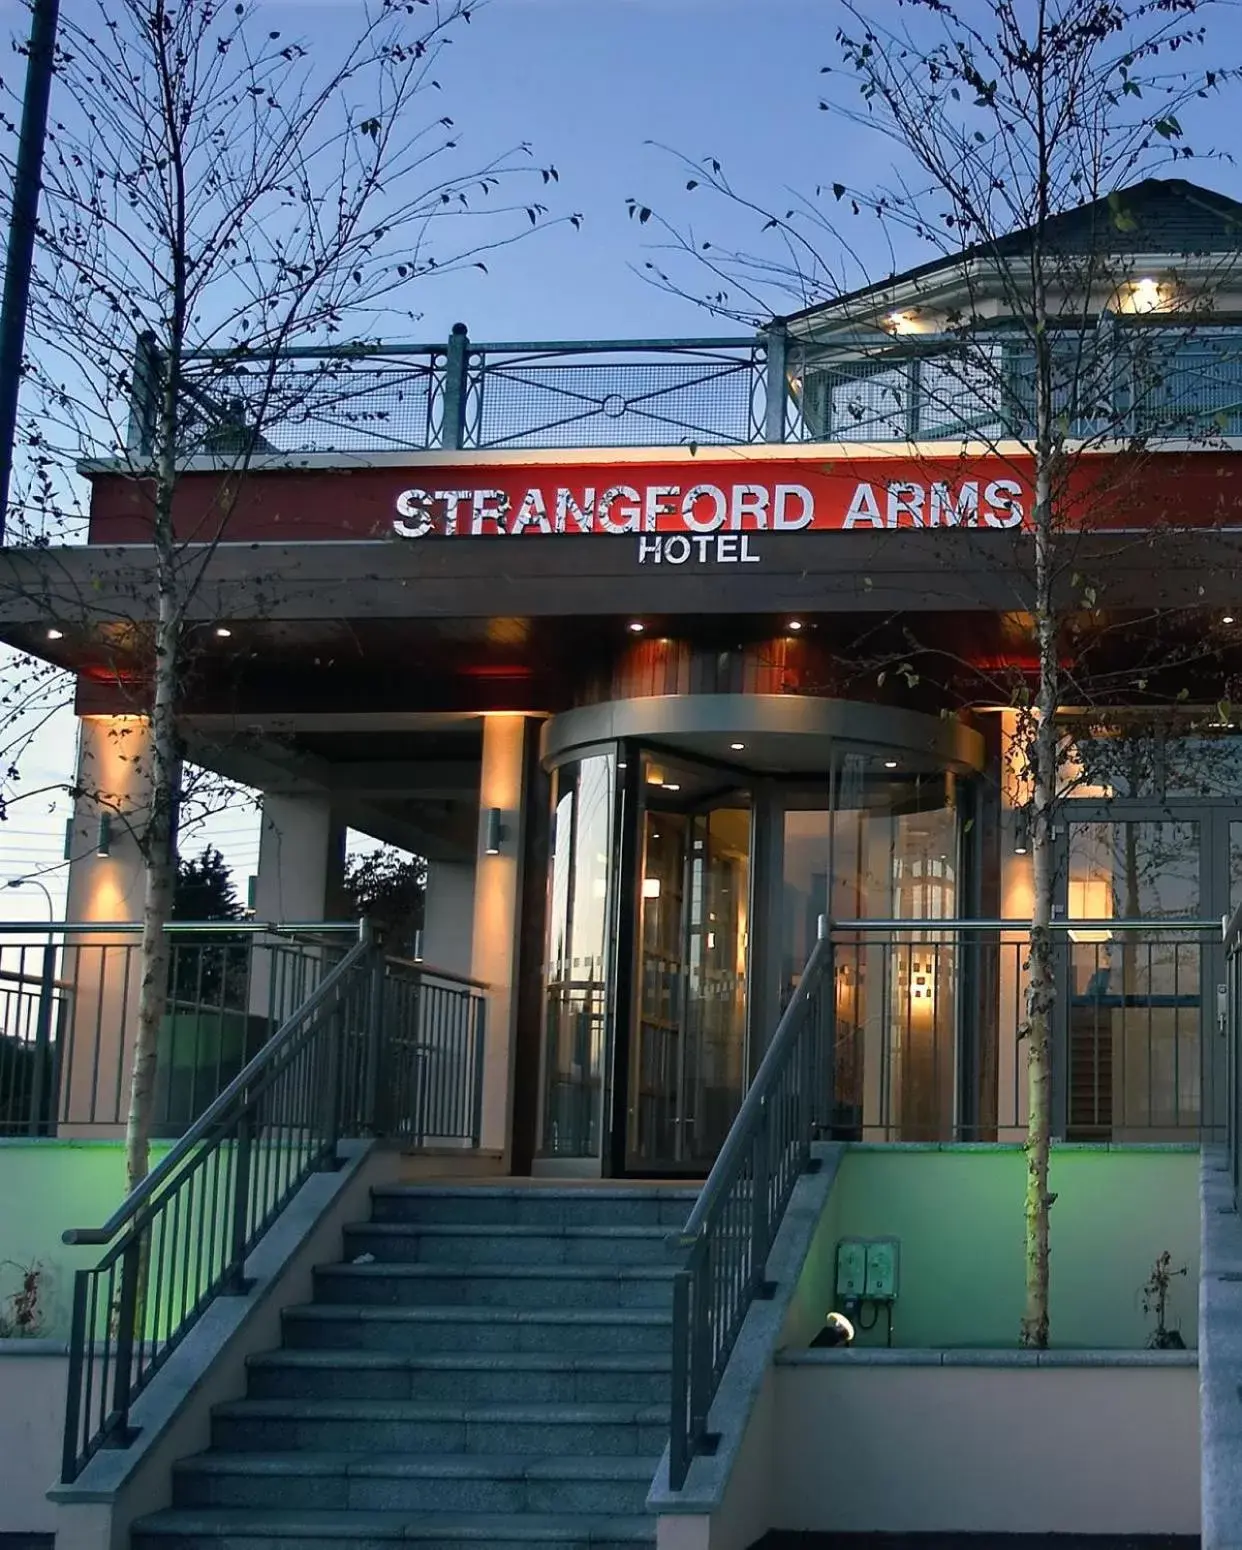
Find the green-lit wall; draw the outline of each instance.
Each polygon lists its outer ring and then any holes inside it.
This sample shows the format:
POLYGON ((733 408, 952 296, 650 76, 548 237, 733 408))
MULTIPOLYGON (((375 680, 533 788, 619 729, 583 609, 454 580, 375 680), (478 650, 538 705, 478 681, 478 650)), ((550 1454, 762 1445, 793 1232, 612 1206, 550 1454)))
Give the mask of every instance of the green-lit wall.
MULTIPOLYGON (((894 1310, 894 1345, 909 1347, 1002 1347, 1015 1345, 1023 1307, 1024 1267, 1023 1234, 1024 1156, 1018 1147, 855 1147, 846 1150, 798 1293, 787 1333, 798 1344, 831 1304, 834 1247, 841 1237, 895 1237, 900 1241, 899 1294, 894 1310)), ((1134 1348, 1144 1346, 1153 1324, 1142 1312, 1141 1290, 1158 1255, 1166 1248, 1188 1274, 1173 1281, 1169 1320, 1190 1347, 1197 1343, 1197 1292, 1199 1265, 1199 1156, 1197 1148, 1120 1148, 1054 1147, 1052 1173, 1050 1319, 1053 1346, 1081 1348, 1134 1348)), ((861 1344, 884 1344, 883 1317, 875 1329, 858 1337, 861 1344)))
MULTIPOLYGON (((60 1242, 60 1233, 69 1227, 102 1225, 125 1196, 124 1147, 119 1141, 5 1140, 0 1142, 0 1261, 11 1262, 0 1265, 0 1303, 5 1304, 19 1277, 13 1265, 25 1266, 37 1260, 45 1267, 43 1304, 46 1316, 42 1333, 50 1338, 67 1337, 71 1304, 73 1271, 97 1262, 102 1251, 97 1248, 68 1248, 60 1242)), ((153 1162, 167 1153, 168 1143, 152 1145, 153 1162)))

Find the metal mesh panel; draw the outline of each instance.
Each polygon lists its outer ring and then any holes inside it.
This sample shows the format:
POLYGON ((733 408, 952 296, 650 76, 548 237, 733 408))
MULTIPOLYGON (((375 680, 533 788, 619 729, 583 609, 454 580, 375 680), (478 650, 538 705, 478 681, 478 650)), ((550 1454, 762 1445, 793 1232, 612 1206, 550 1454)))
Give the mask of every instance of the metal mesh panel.
POLYGON ((183 452, 224 453, 244 451, 254 436, 254 451, 329 452, 425 449, 438 443, 442 396, 442 372, 431 359, 414 357, 326 358, 284 360, 272 375, 258 367, 197 362, 188 367, 181 444, 183 452))
POLYGON ((749 350, 744 356, 705 355, 685 360, 613 360, 525 362, 520 358, 485 359, 473 372, 467 411, 467 445, 482 447, 555 447, 705 444, 747 444, 759 439, 754 400, 758 375, 749 350))

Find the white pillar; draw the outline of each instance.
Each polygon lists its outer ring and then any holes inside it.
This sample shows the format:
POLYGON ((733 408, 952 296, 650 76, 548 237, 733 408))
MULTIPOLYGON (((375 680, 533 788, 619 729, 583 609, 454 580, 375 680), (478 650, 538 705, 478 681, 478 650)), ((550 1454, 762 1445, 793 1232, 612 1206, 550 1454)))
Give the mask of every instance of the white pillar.
POLYGON ((422 956, 429 966, 469 977, 472 972, 474 917, 475 870, 471 865, 433 861, 429 866, 425 894, 422 939, 422 956))
POLYGON ((345 828, 333 815, 329 797, 263 794, 259 858, 254 907, 256 921, 319 921, 340 916, 344 859, 345 828))
MULTIPOLYGON (((150 798, 151 746, 149 721, 141 715, 88 716, 80 719, 76 783, 78 790, 70 832, 66 914, 69 922, 141 922, 144 902, 145 866, 137 837, 145 825, 150 798), (106 855, 100 855, 101 817, 106 820, 106 855)), ((128 1109, 129 1075, 141 978, 138 935, 101 933, 67 938, 58 977, 71 986, 72 1002, 61 1058, 60 1135, 110 1137, 122 1133, 128 1109)))
POLYGON ((481 1147, 486 1150, 509 1151, 516 1016, 515 980, 517 966, 524 800, 525 717, 501 713, 485 716, 474 893, 472 976, 488 985, 486 1046, 484 1060, 481 1147), (502 832, 498 854, 486 854, 490 810, 499 809, 502 832))

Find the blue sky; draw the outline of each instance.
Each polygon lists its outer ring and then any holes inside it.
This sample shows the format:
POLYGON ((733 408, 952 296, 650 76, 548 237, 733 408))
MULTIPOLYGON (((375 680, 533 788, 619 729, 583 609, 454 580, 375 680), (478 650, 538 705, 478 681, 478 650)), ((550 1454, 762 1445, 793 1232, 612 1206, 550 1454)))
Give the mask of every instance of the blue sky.
MULTIPOLYGON (((863 185, 884 172, 889 151, 862 130, 818 110, 821 65, 833 60, 837 12, 832 0, 490 0, 453 45, 442 67, 443 108, 460 126, 463 158, 479 163, 522 140, 532 142, 536 163, 556 163, 561 181, 550 193, 564 211, 582 211, 582 231, 559 225, 493 256, 488 276, 473 272, 426 282, 410 301, 423 315, 410 332, 427 342, 445 337, 454 322, 465 321, 476 341, 666 336, 733 332, 688 301, 655 290, 638 274, 655 234, 627 217, 625 201, 632 195, 675 217, 698 218, 681 169, 647 142, 663 142, 691 157, 718 156, 738 186, 784 205, 783 191, 842 181, 863 185)), ((0 877, 56 866, 61 851, 64 809, 31 802, 0 833, 0 877)), ((323 52, 341 45, 355 29, 359 0, 264 0, 271 25, 323 52)), ((72 776, 74 721, 67 713, 44 735, 24 777, 29 786, 72 776)), ((210 834, 225 850, 241 885, 254 864, 257 829, 254 817, 236 813, 214 823, 210 834)), ((752 245, 759 238, 759 219, 718 208, 702 213, 713 240, 752 245)), ((1186 122, 1197 141, 1231 140, 1236 99, 1231 106, 1212 104, 1186 122)), ((1242 198, 1242 174, 1235 165, 1198 163, 1182 173, 1242 198)), ((1213 52, 1221 65, 1242 49, 1242 21, 1227 15, 1214 23, 1213 52)), ((25 11, 11 0, 0 0, 0 32, 25 28, 25 11)), ((8 894, 8 905, 41 915, 41 899, 8 894)), ((901 261, 918 262, 928 254, 912 245, 901 261)), ((882 13, 895 10, 894 0, 873 0, 882 13)))

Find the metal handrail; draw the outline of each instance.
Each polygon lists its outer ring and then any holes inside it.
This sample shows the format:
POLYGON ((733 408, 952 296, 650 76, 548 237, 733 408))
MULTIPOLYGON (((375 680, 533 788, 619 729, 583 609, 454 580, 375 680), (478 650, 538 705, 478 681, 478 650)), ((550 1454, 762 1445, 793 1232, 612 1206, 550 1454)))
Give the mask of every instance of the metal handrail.
POLYGON ((693 1455, 708 1446, 708 1412, 749 1308, 766 1290, 766 1261, 796 1181, 809 1163, 812 1138, 821 1124, 822 1037, 832 1038, 833 1003, 826 1002, 828 1029, 823 1028, 818 994, 833 952, 826 920, 820 917, 817 943, 684 1229, 672 1239, 688 1250, 686 1262, 674 1277, 669 1478, 673 1490, 682 1487, 693 1455))
POLYGON ((232 1081, 228 1084, 155 1167, 131 1192, 108 1220, 100 1228, 69 1228, 62 1233, 62 1243, 69 1245, 107 1245, 213 1128, 228 1108, 267 1068, 284 1054, 286 1046, 303 1024, 335 993, 340 982, 370 952, 370 936, 364 933, 350 951, 232 1081))
MULTIPOLYGON (((303 922, 263 922, 247 919, 235 921, 176 921, 166 923, 163 928, 165 934, 236 934, 311 935, 359 934, 362 928, 361 921, 303 922)), ((71 933, 75 935, 112 935, 124 933, 141 933, 144 929, 143 922, 80 922, 31 920, 23 922, 0 921, 0 935, 57 935, 71 933)))

